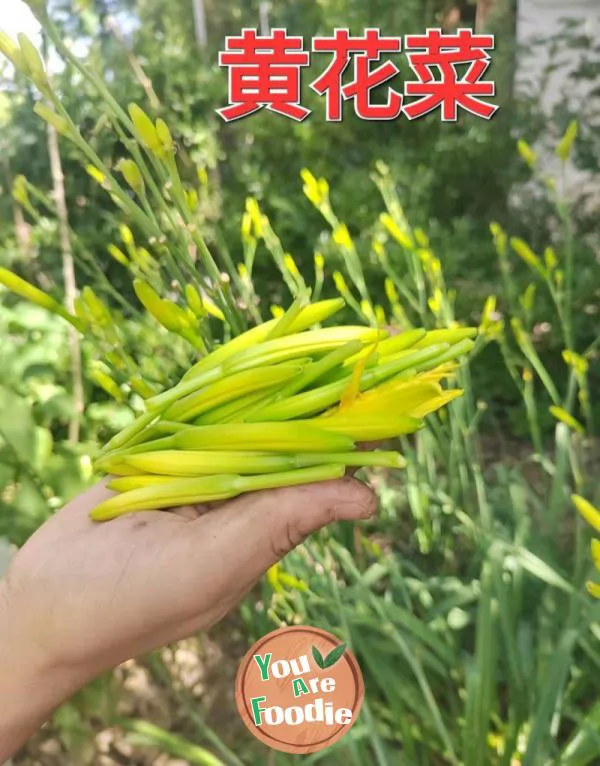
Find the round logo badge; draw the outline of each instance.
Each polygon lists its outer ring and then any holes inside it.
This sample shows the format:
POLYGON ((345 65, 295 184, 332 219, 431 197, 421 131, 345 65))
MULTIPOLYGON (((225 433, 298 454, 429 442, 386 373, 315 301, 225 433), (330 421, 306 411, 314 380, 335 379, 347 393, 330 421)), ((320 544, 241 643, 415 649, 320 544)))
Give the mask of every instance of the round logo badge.
POLYGON ((364 684, 361 672, 354 655, 333 635, 321 629, 305 626, 293 626, 279 629, 263 637, 250 649, 241 662, 236 679, 236 703, 243 721, 252 734, 265 744, 276 750, 296 754, 307 754, 322 750, 336 742, 348 732, 357 719, 364 697, 364 684))

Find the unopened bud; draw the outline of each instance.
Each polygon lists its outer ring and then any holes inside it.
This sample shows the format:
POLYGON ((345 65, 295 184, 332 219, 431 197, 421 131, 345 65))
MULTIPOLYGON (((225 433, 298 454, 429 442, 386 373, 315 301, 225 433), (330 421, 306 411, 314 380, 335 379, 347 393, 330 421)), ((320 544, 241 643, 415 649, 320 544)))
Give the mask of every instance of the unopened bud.
POLYGON ((119 228, 121 239, 126 246, 130 246, 134 244, 134 240, 133 235, 130 228, 124 224, 121 224, 119 228))
POLYGON ((200 295, 194 285, 190 284, 186 284, 185 289, 185 294, 188 305, 195 315, 197 317, 201 318, 206 316, 206 310, 204 306, 200 295))
POLYGON ((71 137, 72 135, 70 126, 67 120, 58 114, 44 103, 39 102, 34 105, 34 112, 50 125, 61 135, 67 137, 71 137))
POLYGON ((47 78, 42 59, 37 49, 25 34, 19 32, 18 39, 22 58, 26 71, 38 86, 47 84, 47 78))
POLYGON ((127 257, 119 248, 112 244, 107 247, 108 252, 117 262, 126 267, 130 266, 129 265, 129 261, 127 257))
POLYGON ((128 108, 129 114, 139 138, 146 148, 156 153, 162 153, 162 145, 155 126, 149 116, 136 104, 130 104, 128 108))
POLYGON ((24 207, 30 207, 30 202, 27 187, 27 182, 25 176, 19 175, 15 177, 13 184, 12 191, 13 199, 24 207))
POLYGON ((21 51, 18 45, 5 33, 0 31, 0 51, 12 64, 18 71, 25 71, 25 62, 21 51))
POLYGON ((155 126, 157 135, 162 147, 165 152, 172 152, 174 144, 171 133, 165 121, 159 118, 156 122, 155 126))
POLYGON ((106 176, 99 169, 92 165, 86 165, 86 171, 90 177, 94 179, 99 185, 104 186, 106 182, 106 176))
POLYGON ((117 166, 117 170, 121 172, 127 183, 137 194, 142 193, 144 189, 144 181, 140 171, 136 163, 130 159, 121 159, 117 166))

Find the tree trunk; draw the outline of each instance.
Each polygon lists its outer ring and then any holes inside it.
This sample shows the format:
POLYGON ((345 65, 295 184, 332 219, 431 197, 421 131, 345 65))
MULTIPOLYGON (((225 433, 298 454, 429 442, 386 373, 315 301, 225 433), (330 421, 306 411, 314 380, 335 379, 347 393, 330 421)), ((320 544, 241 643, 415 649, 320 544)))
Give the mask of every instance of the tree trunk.
POLYGON ((205 11, 204 0, 192 0, 194 13, 195 31, 196 40, 199 48, 203 49, 206 48, 208 42, 207 37, 206 16, 205 11))
MULTIPOLYGON (((66 199, 64 184, 64 178, 57 131, 49 124, 47 128, 48 146, 53 186, 53 195, 56 206, 58 219, 66 306, 70 312, 74 314, 74 305, 77 289, 66 199)), ((80 340, 77 330, 69 324, 69 344, 74 412, 69 425, 68 437, 71 444, 79 441, 81 419, 84 408, 84 395, 82 375, 82 362, 80 340)))

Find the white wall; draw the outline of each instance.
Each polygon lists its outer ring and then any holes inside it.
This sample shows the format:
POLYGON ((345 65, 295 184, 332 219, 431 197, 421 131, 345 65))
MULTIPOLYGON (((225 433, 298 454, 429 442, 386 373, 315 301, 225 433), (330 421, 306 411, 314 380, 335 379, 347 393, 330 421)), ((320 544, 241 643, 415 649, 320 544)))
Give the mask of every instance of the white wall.
MULTIPOLYGON (((518 0, 517 40, 520 45, 525 45, 532 37, 553 35, 561 31, 560 20, 564 18, 578 19, 584 22, 583 31, 597 40, 600 39, 600 0, 518 0)), ((587 87, 580 87, 574 90, 572 83, 566 80, 565 73, 576 64, 580 51, 563 49, 558 60, 562 63, 561 67, 550 76, 549 85, 542 98, 542 103, 548 111, 558 102, 566 99, 576 112, 587 114, 593 106, 598 116, 600 109, 600 100, 597 96, 593 105, 586 97, 587 87)), ((539 83, 541 72, 548 59, 547 53, 538 48, 536 57, 521 57, 517 69, 517 87, 528 87, 533 83, 539 83)), ((600 179, 596 178, 583 177, 571 168, 566 181, 570 186, 584 182, 587 187, 590 183, 595 189, 600 189, 600 179)), ((549 170, 556 170, 556 163, 551 152, 542 154, 544 165, 549 170)))

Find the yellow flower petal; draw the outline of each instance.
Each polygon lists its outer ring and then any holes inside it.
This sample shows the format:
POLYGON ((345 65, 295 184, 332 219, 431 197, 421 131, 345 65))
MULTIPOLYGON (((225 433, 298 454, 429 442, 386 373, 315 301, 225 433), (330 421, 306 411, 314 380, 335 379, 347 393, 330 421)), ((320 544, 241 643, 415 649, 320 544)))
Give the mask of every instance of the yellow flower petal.
POLYGON ((600 599, 600 584, 594 583, 590 581, 586 583, 586 588, 588 592, 595 598, 600 599))
POLYGON ((582 497, 574 494, 570 498, 578 511, 588 524, 589 524, 600 533, 600 511, 592 505, 589 501, 582 497))
POLYGON ((579 433, 585 433, 585 429, 575 418, 562 408, 557 406, 551 406, 549 409, 550 413, 558 420, 562 422, 572 429, 579 433))

